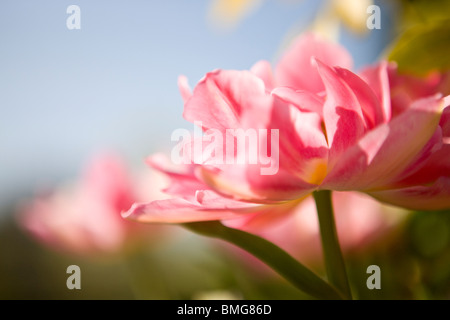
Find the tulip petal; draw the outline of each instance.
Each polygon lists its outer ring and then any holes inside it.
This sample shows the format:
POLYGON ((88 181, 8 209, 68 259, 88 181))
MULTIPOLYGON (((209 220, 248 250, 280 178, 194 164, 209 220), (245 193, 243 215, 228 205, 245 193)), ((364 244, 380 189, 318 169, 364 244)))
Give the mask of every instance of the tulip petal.
POLYGON ((228 170, 210 170, 202 166, 200 173, 201 180, 205 182, 210 188, 228 197, 244 201, 267 204, 296 199, 300 198, 312 192, 317 186, 306 182, 292 174, 292 173, 280 168, 275 175, 261 175, 260 166, 254 165, 235 165, 228 170))
POLYGON ((450 177, 440 177, 434 184, 425 186, 416 186, 400 189, 389 190, 374 192, 369 192, 370 195, 380 201, 414 210, 441 210, 450 208, 450 177))
MULTIPOLYGON (((443 135, 443 137, 447 139, 450 138, 450 96, 448 96, 444 99, 446 99, 444 103, 446 106, 446 108, 445 108, 440 121, 440 125, 442 129, 443 135)), ((450 141, 446 140, 449 141, 446 143, 450 143, 450 141)))
POLYGON ((366 131, 366 126, 359 101, 352 90, 344 80, 339 75, 335 69, 328 66, 316 59, 317 67, 320 74, 325 85, 327 94, 325 103, 323 109, 325 128, 330 149, 329 160, 329 166, 333 166, 339 158, 342 153, 348 148, 356 144, 366 131))
POLYGON ((271 89, 275 87, 275 80, 273 74, 271 65, 268 61, 264 60, 262 60, 254 64, 250 70, 251 72, 261 79, 264 83, 267 90, 273 90, 271 89))
POLYGON ((122 213, 122 217, 144 223, 184 223, 202 221, 222 220, 240 218, 245 214, 261 210, 262 205, 256 205, 224 198, 214 192, 207 190, 199 190, 196 194, 196 201, 188 201, 180 198, 154 201, 149 203, 141 204, 135 204, 126 212, 122 213))
POLYGON ((420 185, 426 182, 427 184, 434 181, 441 175, 434 176, 430 175, 431 171, 435 170, 431 167, 439 162, 431 160, 436 156, 437 152, 439 155, 443 146, 442 131, 440 127, 438 126, 434 134, 418 154, 415 158, 403 172, 397 176, 395 180, 392 181, 392 184, 398 188, 413 185, 420 185), (422 175, 419 173, 425 171, 430 171, 424 174, 424 177, 418 178, 422 175), (430 167, 430 163, 435 163, 433 164, 430 167))
POLYGON ((260 106, 258 102, 262 99, 267 98, 263 81, 255 75, 248 71, 236 71, 219 70, 209 73, 201 80, 195 88, 192 97, 186 102, 183 114, 184 118, 191 122, 201 121, 205 129, 215 129, 224 130, 230 128, 236 128, 240 126, 240 120, 243 110, 257 112, 260 106))
POLYGON ((297 90, 287 87, 278 87, 272 90, 271 94, 279 98, 285 102, 292 104, 298 108, 302 111, 307 111, 314 112, 321 116, 322 116, 323 110, 322 112, 324 102, 323 98, 313 93, 307 91, 297 90))
POLYGON ((405 179, 399 182, 402 185, 423 185, 432 183, 441 177, 450 177, 450 144, 444 144, 440 149, 434 152, 430 155, 426 161, 414 174, 410 175, 405 179))
POLYGON ((182 75, 178 77, 178 85, 182 98, 185 104, 192 96, 192 92, 189 86, 187 77, 183 75, 182 75))
POLYGON ((292 87, 298 90, 303 90, 315 93, 320 92, 324 90, 324 86, 316 68, 311 63, 311 57, 316 57, 328 65, 334 66, 337 65, 348 69, 352 69, 352 59, 349 53, 342 46, 321 40, 312 33, 307 33, 296 40, 280 60, 275 70, 275 78, 278 86, 285 86, 292 87))
MULTIPOLYGON (((236 161, 211 169, 202 168, 199 176, 212 190, 236 199, 266 203, 296 199, 310 192, 325 178, 328 152, 328 146, 321 127, 321 119, 318 114, 311 112, 303 112, 292 105, 287 104, 276 98, 274 104, 270 126, 267 136, 271 135, 272 130, 278 130, 279 138, 274 141, 270 140, 271 146, 267 148, 271 152, 270 163, 262 163, 262 159, 268 156, 261 156, 261 147, 258 151, 258 162, 252 164, 248 162, 240 164, 236 161), (266 168, 274 169, 269 172, 266 168)), ((252 144, 261 145, 261 140, 252 144)), ((233 154, 234 158, 231 160, 235 160, 237 155, 233 154)))
POLYGON ((226 226, 238 229, 256 234, 276 228, 277 224, 285 222, 287 220, 291 220, 291 216, 298 210, 299 205, 303 202, 304 198, 302 199, 281 203, 274 206, 267 206, 262 210, 256 213, 247 214, 241 218, 229 220, 224 223, 226 226))
POLYGON ((146 158, 146 163, 151 167, 163 173, 170 178, 169 186, 163 189, 164 192, 173 196, 178 196, 188 200, 194 200, 196 190, 206 189, 207 187, 204 183, 198 180, 194 173, 195 169, 195 165, 173 165, 165 155, 161 154, 156 154, 146 158))
POLYGON ((321 119, 319 114, 312 112, 303 112, 291 105, 287 105, 279 104, 274 110, 272 120, 272 125, 280 128, 280 166, 306 182, 313 184, 319 184, 325 176, 328 157, 328 145, 321 126, 321 119))
POLYGON ((409 108, 411 103, 419 99, 429 97, 441 91, 439 87, 442 83, 442 78, 440 74, 436 72, 432 72, 426 77, 417 77, 407 74, 399 74, 396 67, 392 65, 388 68, 389 84, 391 95, 391 100, 392 118, 409 108))
POLYGON ((366 134, 357 144, 344 153, 329 173, 323 184, 323 189, 346 190, 364 190, 388 187, 391 182, 395 181, 398 177, 409 165, 415 161, 432 136, 435 134, 442 110, 443 100, 435 98, 420 99, 412 105, 409 109, 391 120, 389 123, 380 125, 366 134))
POLYGON ((384 61, 379 64, 373 67, 369 67, 362 70, 359 74, 364 81, 368 84, 375 94, 381 103, 382 114, 383 122, 388 122, 391 118, 391 109, 390 92, 389 83, 388 68, 393 68, 393 66, 384 61))
POLYGON ((345 81, 349 88, 351 88, 357 99, 360 107, 362 111, 366 124, 368 128, 372 128, 381 123, 385 123, 385 116, 378 99, 373 90, 369 87, 367 83, 363 81, 360 77, 348 70, 339 67, 335 67, 335 71, 340 78, 345 81))

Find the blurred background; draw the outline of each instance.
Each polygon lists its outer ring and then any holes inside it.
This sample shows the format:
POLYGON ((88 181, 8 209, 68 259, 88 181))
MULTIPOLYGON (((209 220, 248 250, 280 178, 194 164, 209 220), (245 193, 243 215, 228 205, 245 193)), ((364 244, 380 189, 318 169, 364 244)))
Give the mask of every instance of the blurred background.
MULTIPOLYGON (((307 30, 314 30, 345 46, 353 56, 356 70, 390 54, 409 62, 410 57, 395 46, 404 41, 403 35, 423 20, 441 21, 448 5, 443 1, 428 1, 300 0, 122 1, 97 1, 3 0, 0 5, 0 272, 0 299, 292 299, 309 298, 268 270, 254 273, 254 269, 265 269, 255 262, 248 262, 243 253, 212 240, 201 238, 175 226, 159 228, 140 226, 142 233, 156 233, 144 242, 100 254, 88 254, 82 250, 70 250, 53 244, 69 234, 60 235, 54 242, 41 233, 41 242, 22 226, 20 215, 36 196, 47 196, 63 185, 74 184, 98 153, 114 153, 134 176, 146 170, 145 157, 159 150, 171 150, 170 134, 177 128, 191 129, 192 125, 182 118, 183 103, 176 84, 179 75, 187 76, 192 87, 206 73, 214 69, 248 69, 261 58, 274 63, 293 37, 307 30), (81 268, 82 290, 68 290, 66 267, 77 264, 81 268), (368 5, 380 6, 381 28, 369 30, 366 25, 368 5), (71 4, 80 7, 80 29, 69 30, 65 22, 72 14, 65 12, 71 4)), ((364 299, 450 299, 450 216, 441 212, 409 212, 383 237, 360 250, 347 252, 350 274, 356 295, 364 299), (372 264, 380 265, 382 272, 382 290, 368 290, 366 268, 372 264)), ((411 72, 421 73, 431 66, 420 64, 420 57, 411 72)), ((309 266, 322 273, 321 263, 312 261, 309 266)), ((441 53, 448 55, 448 47, 439 42, 441 53)))

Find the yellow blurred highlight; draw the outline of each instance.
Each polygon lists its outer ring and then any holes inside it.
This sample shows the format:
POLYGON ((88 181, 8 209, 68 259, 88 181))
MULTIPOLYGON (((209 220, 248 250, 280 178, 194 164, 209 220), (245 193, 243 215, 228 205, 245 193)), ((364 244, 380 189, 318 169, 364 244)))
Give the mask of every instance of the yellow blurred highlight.
POLYGON ((263 0, 213 0, 209 9, 208 17, 213 26, 223 30, 230 30, 235 28, 242 20, 248 16, 253 12, 262 4, 263 0))
POLYGON ((368 17, 367 10, 368 7, 373 4, 373 0, 331 0, 331 5, 336 14, 344 24, 348 28, 352 31, 358 34, 365 34, 368 30, 366 25, 366 21, 368 17))
POLYGON ((198 292, 192 297, 192 300, 242 300, 243 298, 241 294, 239 293, 226 290, 212 290, 208 291, 204 291, 198 292))

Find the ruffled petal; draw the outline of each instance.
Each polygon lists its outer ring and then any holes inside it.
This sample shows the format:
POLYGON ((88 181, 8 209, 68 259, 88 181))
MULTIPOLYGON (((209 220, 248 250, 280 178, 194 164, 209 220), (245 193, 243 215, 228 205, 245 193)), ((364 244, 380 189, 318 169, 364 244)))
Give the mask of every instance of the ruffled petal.
POLYGON ((245 214, 261 210, 261 205, 257 205, 238 201, 222 197, 214 192, 206 190, 200 190, 196 192, 196 197, 195 201, 190 201, 180 198, 154 201, 142 204, 136 203, 126 212, 122 213, 122 217, 144 223, 183 223, 204 221, 222 220, 240 218, 245 214))
POLYGON ((199 175, 204 182, 212 189, 219 192, 225 196, 249 202, 271 204, 300 198, 312 192, 317 186, 306 182, 280 167, 275 175, 261 175, 261 166, 255 165, 236 165, 229 170, 213 170, 203 167, 199 170, 199 175))
POLYGON ((321 126, 321 118, 319 114, 312 112, 303 112, 292 105, 279 104, 273 111, 272 122, 272 126, 280 128, 280 143, 279 147, 280 157, 280 167, 291 173, 295 176, 308 183, 313 184, 320 184, 325 176, 327 171, 328 153, 328 147, 326 139, 321 126))
POLYGON ((389 83, 388 68, 392 68, 395 66, 384 61, 373 67, 368 67, 362 70, 359 74, 371 88, 377 97, 381 104, 382 116, 383 122, 388 122, 391 118, 391 107, 390 90, 389 83))
POLYGON ((250 71, 258 77, 264 82, 266 89, 270 91, 271 89, 275 87, 275 80, 273 74, 271 65, 268 61, 264 60, 262 60, 253 65, 250 71))
POLYGON ((396 180, 401 173, 413 163, 435 133, 438 125, 443 106, 443 99, 430 98, 418 100, 407 110, 388 123, 379 126, 364 136, 358 143, 343 154, 327 176, 322 187, 337 190, 365 190, 389 187, 389 184, 396 180))
POLYGON ((345 48, 339 45, 320 40, 317 36, 311 33, 306 33, 295 41, 288 50, 282 57, 275 70, 275 78, 278 86, 286 86, 294 88, 298 90, 304 90, 316 93, 324 90, 324 86, 316 68, 311 63, 311 58, 315 57, 328 65, 334 66, 337 65, 351 70, 353 62, 350 55, 345 48))
POLYGON ((202 122, 203 127, 207 130, 211 128, 221 130, 240 127, 241 116, 244 110, 247 112, 258 112, 259 106, 259 101, 266 98, 266 93, 264 83, 260 78, 248 71, 230 71, 219 70, 209 73, 201 80, 195 88, 192 97, 185 104, 183 115, 185 119, 191 122, 202 122))
POLYGON ((207 189, 208 187, 195 176, 195 165, 173 165, 170 160, 164 154, 156 154, 146 158, 146 163, 151 167, 166 175, 169 179, 169 185, 165 188, 162 191, 170 195, 180 197, 189 200, 193 200, 195 197, 195 192, 198 190, 207 189))
POLYGON ((434 152, 429 156, 427 160, 414 174, 410 175, 404 179, 399 182, 402 185, 423 185, 432 183, 441 177, 450 177, 450 144, 444 144, 440 149, 434 152))
POLYGON ((436 182, 431 185, 425 186, 415 186, 406 188, 373 192, 368 194, 379 200, 390 204, 414 210, 442 210, 450 208, 450 177, 441 177, 436 182))
POLYGON ((278 87, 272 90, 271 94, 286 102, 287 103, 292 104, 302 111, 308 111, 316 113, 322 117, 323 111, 323 105, 325 100, 318 95, 307 91, 299 90, 295 90, 291 88, 287 87, 278 87))
POLYGON ((323 108, 323 115, 327 138, 330 149, 329 160, 329 166, 333 166, 342 154, 350 147, 356 144, 366 131, 366 125, 360 104, 354 92, 342 78, 335 69, 328 66, 316 59, 318 69, 326 88, 326 101, 323 108))
POLYGON ((335 67, 335 70, 337 74, 347 85, 353 92, 358 102, 363 114, 367 128, 372 128, 380 124, 385 122, 385 113, 382 108, 380 102, 372 89, 360 77, 348 70, 343 68, 335 67))

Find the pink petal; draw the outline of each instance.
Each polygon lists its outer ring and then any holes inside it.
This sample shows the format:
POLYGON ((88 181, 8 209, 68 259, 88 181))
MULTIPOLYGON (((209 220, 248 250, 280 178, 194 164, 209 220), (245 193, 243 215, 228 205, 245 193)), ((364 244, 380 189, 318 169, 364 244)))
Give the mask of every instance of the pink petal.
POLYGON ((286 86, 301 90, 309 91, 315 93, 320 92, 324 90, 324 86, 316 68, 311 63, 311 58, 315 57, 328 65, 335 66, 339 66, 350 69, 352 68, 352 59, 350 55, 342 46, 321 40, 312 33, 306 33, 295 41, 282 57, 276 68, 275 73, 276 82, 278 86, 286 86))
POLYGON ((266 175, 262 173, 262 168, 268 167, 260 162, 253 164, 248 163, 239 164, 235 161, 230 164, 225 164, 214 169, 202 168, 198 177, 212 189, 227 196, 242 200, 266 203, 296 199, 309 193, 325 178, 328 152, 328 146, 321 127, 321 120, 318 114, 310 112, 303 112, 291 105, 287 104, 276 98, 274 102, 272 117, 268 130, 279 130, 279 144, 276 153, 280 155, 276 157, 271 156, 276 168, 274 172, 266 175))
POLYGON ((311 112, 303 112, 291 105, 278 104, 274 111, 272 121, 272 126, 280 128, 280 166, 299 178, 304 181, 313 184, 320 184, 326 173, 326 165, 328 161, 328 145, 321 126, 321 119, 319 114, 311 112))
POLYGON ((441 175, 434 176, 430 175, 431 171, 435 171, 434 169, 438 164, 440 162, 432 159, 437 159, 436 154, 445 155, 440 151, 443 151, 442 132, 441 128, 438 126, 434 134, 405 170, 397 176, 397 178, 391 182, 398 187, 401 187, 413 185, 420 185, 420 184, 433 182, 441 175), (428 173, 421 174, 421 172, 426 172, 428 173))
POLYGON ((182 75, 178 77, 178 85, 182 98, 185 104, 192 96, 192 92, 190 87, 189 86, 187 78, 183 75, 182 75))
POLYGON ((38 197, 25 206, 21 212, 20 221, 25 228, 40 240, 49 245, 61 250, 79 254, 106 252, 113 252, 120 249, 131 234, 130 224, 125 222, 120 216, 120 210, 116 210, 114 203, 110 203, 98 193, 93 193, 79 185, 75 185, 72 189, 61 189, 46 197, 38 197))
POLYGON ((243 110, 257 112, 260 106, 258 102, 267 98, 263 81, 249 71, 228 71, 218 70, 208 73, 199 83, 195 88, 192 96, 185 105, 183 116, 190 122, 201 121, 206 130, 212 128, 222 130, 230 128, 236 128, 240 126, 240 120, 243 110))
POLYGON ((291 88, 287 87, 278 87, 272 90, 271 94, 279 98, 287 103, 294 105, 302 111, 307 111, 314 112, 322 116, 323 110, 324 99, 316 94, 310 92, 299 90, 295 90, 291 88))
POLYGON ((153 168, 170 176, 181 176, 194 177, 194 171, 196 166, 188 164, 175 165, 165 154, 161 153, 157 153, 148 157, 147 157, 145 161, 147 165, 153 168))
POLYGON ((241 218, 244 214, 254 212, 261 209, 260 205, 251 204, 224 198, 211 191, 197 191, 196 197, 196 201, 188 201, 184 199, 176 198, 178 199, 159 200, 144 204, 135 204, 126 212, 122 214, 124 218, 135 220, 139 222, 150 223, 183 223, 201 221, 206 221, 230 219, 241 218))
MULTIPOLYGON (((442 129, 443 135, 443 137, 448 139, 450 138, 450 96, 447 96, 445 99, 444 105, 446 105, 446 108, 445 108, 440 121, 440 125, 442 129)), ((447 143, 450 143, 449 139, 448 141, 447 143)))
POLYGON ((82 175, 79 188, 90 194, 90 198, 107 203, 119 212, 124 208, 127 208, 134 202, 135 198, 133 187, 133 182, 129 174, 127 166, 121 157, 112 153, 104 153, 96 154, 87 164, 82 175))
POLYGON ((416 186, 400 189, 371 192, 368 194, 379 200, 390 204, 414 210, 441 210, 450 208, 450 177, 440 177, 432 186, 416 186))
POLYGON ((163 190, 164 192, 173 196, 178 196, 188 200, 194 199, 196 190, 207 189, 207 186, 202 182, 198 180, 194 173, 195 169, 195 165, 173 165, 170 160, 164 154, 156 154, 146 159, 146 163, 153 168, 165 174, 170 178, 170 185, 163 190))
POLYGON ((271 65, 268 61, 264 60, 261 60, 251 67, 250 71, 262 80, 263 80, 265 85, 266 89, 270 91, 271 89, 275 87, 275 82, 273 74, 271 65))
POLYGON ((361 71, 359 74, 371 88, 381 103, 382 115, 383 122, 388 122, 391 118, 391 109, 390 92, 388 72, 388 68, 393 68, 393 66, 388 64, 389 63, 384 61, 379 64, 373 67, 369 67, 361 71))
POLYGON ((399 74, 395 66, 389 66, 388 71, 389 80, 391 95, 391 102, 392 116, 396 116, 406 110, 413 101, 423 98, 431 96, 439 92, 444 77, 436 72, 432 72, 426 77, 417 77, 406 74, 399 74))
POLYGON ((339 190, 365 190, 388 187, 391 182, 395 181, 398 177, 417 157, 433 135, 435 134, 442 110, 443 99, 429 98, 417 101, 406 111, 396 117, 386 124, 381 125, 367 133, 359 142, 344 153, 330 172, 324 182, 323 188, 339 190))
POLYGON ((366 124, 368 128, 372 128, 381 123, 386 122, 384 112, 377 97, 372 89, 360 77, 348 70, 337 67, 335 67, 336 72, 340 77, 354 93, 364 116, 366 124))
MULTIPOLYGON (((262 233, 267 230, 269 233, 275 229, 277 224, 282 223, 287 220, 290 221, 291 216, 296 212, 299 205, 305 199, 300 199, 298 200, 290 201, 271 206, 267 206, 261 211, 244 215, 242 218, 229 220, 225 221, 224 224, 230 227, 253 233, 262 233)), ((280 239, 284 235, 279 235, 280 239)))
POLYGON ((332 167, 344 151, 356 144, 366 131, 366 126, 360 104, 354 92, 342 78, 335 69, 329 67, 316 59, 318 69, 326 88, 327 96, 323 111, 328 144, 330 148, 329 163, 332 167))
POLYGON ((212 189, 228 197, 232 197, 236 199, 249 202, 270 204, 282 201, 292 200, 300 198, 312 192, 317 186, 306 182, 281 167, 275 175, 261 175, 259 165, 236 165, 228 170, 210 170, 206 167, 201 168, 201 179, 212 189))
POLYGON ((432 183, 441 177, 450 177, 450 144, 444 144, 440 149, 432 153, 428 158, 426 162, 413 174, 409 176, 405 179, 398 183, 405 185, 423 185, 432 183))

